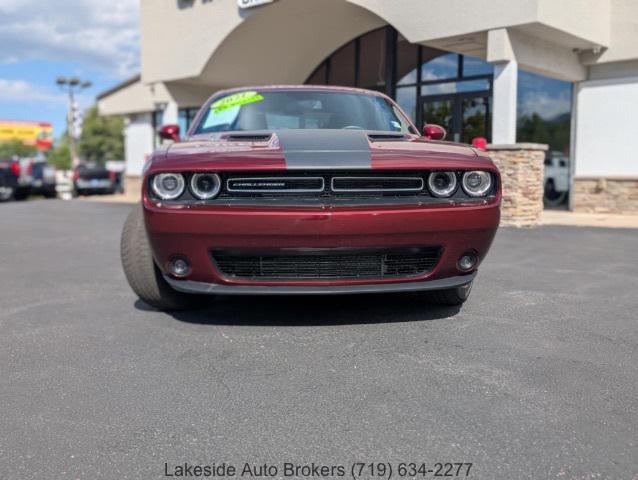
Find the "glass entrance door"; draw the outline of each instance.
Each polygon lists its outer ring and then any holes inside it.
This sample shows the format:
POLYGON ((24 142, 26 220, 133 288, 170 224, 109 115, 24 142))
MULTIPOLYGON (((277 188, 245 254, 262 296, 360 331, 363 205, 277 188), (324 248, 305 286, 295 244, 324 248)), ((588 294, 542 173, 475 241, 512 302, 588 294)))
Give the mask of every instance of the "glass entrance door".
POLYGON ((433 123, 443 126, 448 132, 448 139, 456 142, 471 143, 474 138, 481 137, 490 138, 490 92, 464 92, 458 93, 422 96, 422 105, 423 123, 433 123))

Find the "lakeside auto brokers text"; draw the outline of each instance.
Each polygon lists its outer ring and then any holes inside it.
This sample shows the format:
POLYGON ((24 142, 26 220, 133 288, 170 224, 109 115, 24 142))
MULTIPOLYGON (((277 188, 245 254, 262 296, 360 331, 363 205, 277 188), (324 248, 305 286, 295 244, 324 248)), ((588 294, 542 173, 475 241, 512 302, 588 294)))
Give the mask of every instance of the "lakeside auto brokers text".
POLYGON ((164 478, 235 478, 239 477, 252 478, 336 478, 348 476, 354 480, 367 478, 384 479, 389 480, 394 477, 401 478, 430 478, 445 477, 450 478, 469 477, 473 464, 468 462, 396 462, 353 462, 349 464, 334 464, 330 465, 313 463, 298 464, 292 462, 255 464, 248 462, 236 465, 230 463, 194 464, 185 462, 171 465, 164 463, 164 478))

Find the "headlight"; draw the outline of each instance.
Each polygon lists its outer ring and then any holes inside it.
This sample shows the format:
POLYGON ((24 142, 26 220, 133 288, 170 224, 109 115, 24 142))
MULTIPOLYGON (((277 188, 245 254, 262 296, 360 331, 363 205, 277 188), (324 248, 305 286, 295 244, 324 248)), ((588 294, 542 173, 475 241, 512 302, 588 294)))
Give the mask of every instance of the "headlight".
POLYGON ((457 180, 455 172, 432 172, 428 177, 428 188, 433 195, 437 197, 449 197, 456 191, 457 185, 457 180))
POLYGON ((481 171, 470 171, 463 174, 462 183, 463 190, 469 195, 473 197, 478 197, 485 196, 490 190, 492 186, 492 177, 489 172, 481 171))
POLYGON ((180 196, 183 192, 185 187, 185 183, 183 175, 178 173, 162 173, 154 176, 151 184, 153 192, 162 200, 173 200, 180 196))
POLYGON ((192 175, 190 182, 190 189, 195 197, 201 200, 206 200, 215 197, 219 192, 221 188, 221 181, 218 174, 204 173, 200 173, 192 175))

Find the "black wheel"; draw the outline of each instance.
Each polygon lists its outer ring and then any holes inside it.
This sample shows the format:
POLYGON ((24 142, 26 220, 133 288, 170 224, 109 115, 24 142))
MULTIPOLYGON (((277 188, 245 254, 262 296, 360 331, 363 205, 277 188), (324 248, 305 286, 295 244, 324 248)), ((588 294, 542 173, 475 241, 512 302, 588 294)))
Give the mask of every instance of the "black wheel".
POLYGON ((426 299, 431 303, 435 304, 453 306, 458 306, 463 304, 469 297, 472 288, 473 282, 468 283, 468 284, 458 287, 442 290, 436 290, 425 292, 426 299))
POLYGON ((556 190, 554 182, 551 178, 546 183, 544 189, 544 201, 545 205, 552 206, 557 206, 562 204, 566 200, 567 196, 567 192, 560 192, 556 190))
POLYGON ((154 262, 144 225, 143 210, 141 205, 137 205, 129 215, 124 226, 121 239, 121 257, 123 269, 129 284, 135 293, 145 302, 151 306, 161 310, 184 310, 202 306, 208 298, 202 295, 189 295, 172 289, 163 277, 161 272, 154 262))
POLYGON ((46 190, 43 192, 43 196, 47 199, 53 199, 57 197, 57 193, 54 189, 52 190, 46 190))

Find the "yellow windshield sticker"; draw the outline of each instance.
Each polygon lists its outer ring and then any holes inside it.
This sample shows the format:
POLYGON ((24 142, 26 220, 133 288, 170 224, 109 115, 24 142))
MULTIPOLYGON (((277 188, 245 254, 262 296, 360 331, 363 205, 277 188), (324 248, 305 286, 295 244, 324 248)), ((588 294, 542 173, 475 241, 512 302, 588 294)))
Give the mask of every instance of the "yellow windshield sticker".
POLYGON ((230 108, 245 105, 251 103, 262 101, 264 97, 256 91, 247 91, 230 95, 214 102, 210 108, 215 113, 219 113, 230 108))

